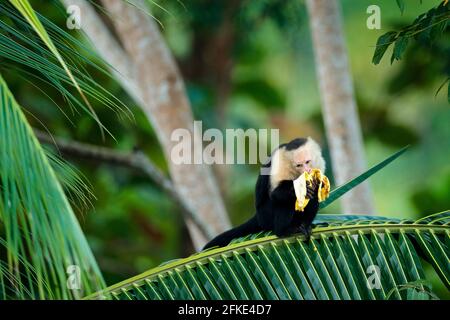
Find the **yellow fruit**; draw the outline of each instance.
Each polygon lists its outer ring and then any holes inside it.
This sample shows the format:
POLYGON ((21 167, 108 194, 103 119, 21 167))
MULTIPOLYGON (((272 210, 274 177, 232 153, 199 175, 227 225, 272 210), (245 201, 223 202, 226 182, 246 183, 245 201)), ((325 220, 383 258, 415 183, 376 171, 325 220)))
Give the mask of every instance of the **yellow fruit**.
POLYGON ((310 173, 304 172, 300 177, 293 181, 294 185, 294 189, 296 194, 297 199, 295 205, 295 210, 302 212, 309 202, 310 199, 306 197, 307 191, 307 185, 311 185, 313 181, 319 182, 318 191, 318 198, 319 202, 324 201, 328 197, 330 190, 330 184, 328 178, 324 175, 323 175, 319 169, 313 169, 310 173))

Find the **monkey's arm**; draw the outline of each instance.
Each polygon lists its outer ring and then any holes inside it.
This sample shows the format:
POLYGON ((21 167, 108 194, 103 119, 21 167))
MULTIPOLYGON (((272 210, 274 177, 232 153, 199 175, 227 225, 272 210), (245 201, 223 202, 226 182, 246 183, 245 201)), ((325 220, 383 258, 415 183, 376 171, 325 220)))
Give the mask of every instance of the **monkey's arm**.
POLYGON ((292 180, 284 180, 271 192, 270 197, 272 202, 273 218, 273 232, 278 236, 287 236, 291 234, 300 232, 309 237, 311 233, 311 225, 319 209, 318 190, 318 183, 313 181, 312 183, 307 185, 307 197, 310 199, 308 204, 302 212, 295 211, 295 206, 296 196, 292 180))
POLYGON ((305 208, 301 211, 296 211, 295 208, 296 197, 295 193, 295 189, 292 181, 283 181, 278 188, 273 191, 272 196, 274 211, 274 233, 278 236, 286 236, 295 233, 300 233, 305 235, 308 240, 312 230, 312 223, 319 209, 319 198, 318 194, 319 182, 318 180, 313 180, 307 183, 306 197, 309 201, 305 208))
POLYGON ((298 216, 298 219, 300 223, 300 229, 299 231, 307 236, 308 239, 310 235, 312 230, 311 225, 319 209, 319 205, 318 190, 319 185, 318 181, 314 180, 309 184, 307 186, 307 197, 309 201, 307 205, 302 212, 297 212, 298 216))
POLYGON ((273 202, 280 203, 285 203, 290 201, 294 201, 295 204, 296 197, 293 182, 292 180, 282 180, 278 185, 270 194, 270 197, 273 202))
POLYGON ((272 203, 273 217, 273 232, 278 236, 286 236, 296 232, 298 227, 294 224, 295 210, 295 204, 296 198, 292 180, 285 180, 280 182, 278 186, 272 191, 270 195, 272 203))

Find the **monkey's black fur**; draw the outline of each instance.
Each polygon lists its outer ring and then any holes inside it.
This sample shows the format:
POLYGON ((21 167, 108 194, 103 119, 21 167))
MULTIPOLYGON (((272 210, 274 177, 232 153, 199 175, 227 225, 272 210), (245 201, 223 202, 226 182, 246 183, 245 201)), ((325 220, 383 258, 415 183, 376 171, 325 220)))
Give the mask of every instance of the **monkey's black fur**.
MULTIPOLYGON (((209 248, 217 246, 222 247, 227 245, 232 239, 261 231, 273 231, 274 234, 280 237, 287 236, 296 233, 301 233, 309 237, 311 233, 311 226, 319 208, 319 204, 317 196, 317 191, 318 185, 314 184, 307 187, 307 193, 309 201, 303 212, 296 212, 295 207, 296 197, 292 180, 282 180, 271 193, 270 175, 262 175, 260 174, 257 181, 255 191, 256 215, 243 224, 219 235, 206 244, 203 250, 209 248)), ((300 147, 306 143, 306 139, 298 138, 286 144, 280 145, 279 148, 283 147, 288 151, 296 149, 300 147)), ((262 166, 267 168, 271 166, 271 162, 262 166)))

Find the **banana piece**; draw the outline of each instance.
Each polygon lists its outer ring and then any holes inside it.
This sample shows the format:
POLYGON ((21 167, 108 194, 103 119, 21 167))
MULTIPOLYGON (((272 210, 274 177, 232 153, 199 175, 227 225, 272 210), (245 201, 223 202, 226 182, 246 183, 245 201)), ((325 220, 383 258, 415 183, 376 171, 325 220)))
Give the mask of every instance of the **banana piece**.
POLYGON ((309 173, 305 172, 293 181, 295 193, 297 199, 295 205, 295 210, 302 212, 310 201, 310 199, 306 197, 307 193, 307 185, 312 183, 315 179, 319 183, 318 190, 318 198, 319 202, 324 201, 328 197, 330 190, 330 184, 328 178, 324 175, 323 175, 319 169, 314 169, 309 173))
POLYGON ((307 192, 307 177, 308 173, 304 172, 303 174, 299 176, 296 180, 293 181, 295 194, 297 199, 295 203, 295 210, 298 211, 303 211, 307 204, 308 204, 309 200, 306 196, 307 192))

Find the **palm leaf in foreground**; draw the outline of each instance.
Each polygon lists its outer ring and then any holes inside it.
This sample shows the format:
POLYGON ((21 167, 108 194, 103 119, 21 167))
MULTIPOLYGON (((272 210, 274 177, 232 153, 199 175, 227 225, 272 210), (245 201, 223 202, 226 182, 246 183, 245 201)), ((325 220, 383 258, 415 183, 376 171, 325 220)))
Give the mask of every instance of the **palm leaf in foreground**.
POLYGON ((0 269, 0 299, 7 297, 22 298, 57 298, 61 299, 76 298, 83 294, 88 294, 103 288, 103 280, 95 260, 60 184, 44 152, 22 112, 1 76, 0 77, 0 223, 4 231, 4 240, 0 239, 6 249, 6 261, 0 269), (66 284, 69 276, 66 272, 70 265, 79 266, 80 275, 79 282, 81 290, 71 290, 66 284), (14 282, 26 287, 27 293, 17 287, 14 282), (11 293, 11 288, 16 291, 11 293))
POLYGON ((366 218, 335 215, 318 216, 318 220, 327 223, 314 229, 311 241, 305 242, 302 236, 293 236, 286 238, 279 238, 269 235, 250 240, 238 241, 226 247, 204 251, 187 258, 174 261, 160 266, 147 272, 112 286, 87 298, 99 298, 132 300, 137 299, 318 299, 390 299, 427 298, 434 297, 427 285, 420 255, 433 266, 446 286, 450 288, 449 280, 450 272, 448 263, 450 234, 450 212, 446 212, 415 221, 386 219, 374 217, 366 218), (378 268, 380 272, 379 282, 374 281, 374 271, 378 268), (368 288, 369 283, 380 284, 373 289, 368 288))
MULTIPOLYGON (((1 69, 5 74, 10 73, 20 78, 38 90, 62 112, 69 122, 73 122, 67 110, 74 112, 82 110, 95 120, 105 132, 110 132, 100 122, 90 104, 91 101, 106 107, 117 114, 132 119, 133 115, 123 102, 98 83, 98 78, 89 73, 88 69, 94 70, 96 74, 112 78, 111 74, 102 63, 98 56, 92 48, 52 22, 47 18, 32 9, 29 1, 0 1, 0 60, 2 60, 1 69), (63 108, 56 104, 46 93, 49 87, 56 89, 68 104, 63 108), (77 89, 78 95, 72 89, 77 89)), ((61 9, 61 4, 55 3, 56 8, 61 9)))
POLYGON ((33 8, 28 0, 8 0, 22 15, 39 36, 55 57, 58 61, 83 99, 86 104, 89 108, 92 116, 96 122, 100 125, 100 129, 104 128, 83 92, 79 84, 62 56, 44 27, 33 8))

